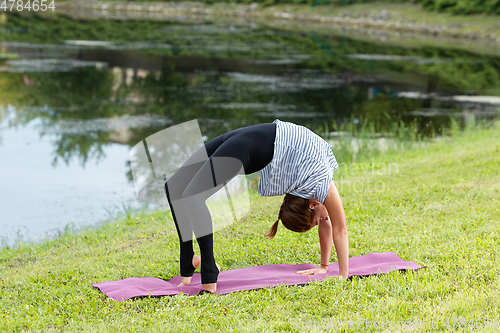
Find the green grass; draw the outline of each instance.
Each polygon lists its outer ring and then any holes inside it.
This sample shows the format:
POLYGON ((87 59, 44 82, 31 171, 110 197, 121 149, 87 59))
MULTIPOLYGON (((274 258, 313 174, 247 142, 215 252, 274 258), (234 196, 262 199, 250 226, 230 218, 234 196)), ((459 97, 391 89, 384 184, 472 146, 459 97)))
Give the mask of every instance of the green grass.
MULTIPOLYGON (((460 327, 472 331, 466 324, 495 320, 500 324, 500 261, 499 257, 500 231, 500 124, 483 129, 470 129, 447 138, 402 151, 393 150, 340 168, 333 176, 343 200, 348 225, 351 256, 390 251, 397 253, 402 258, 428 267, 415 272, 399 272, 345 281, 333 279, 298 287, 282 287, 222 295, 179 296, 135 299, 119 303, 109 299, 91 286, 92 282, 142 276, 170 279, 178 274, 177 236, 170 215, 159 212, 139 215, 110 222, 101 228, 76 235, 70 234, 36 245, 26 244, 0 250, 0 331, 130 331, 134 332, 179 331, 247 331, 258 332, 281 331, 331 331, 330 324, 339 321, 369 320, 373 322, 434 321, 441 330, 460 331, 460 327)), ((250 213, 241 221, 215 234, 215 257, 225 270, 257 265, 280 263, 320 263, 320 252, 316 230, 303 234, 287 232, 281 224, 275 239, 266 241, 263 234, 276 218, 281 198, 260 198, 252 192, 250 213)), ((348 331, 382 331, 370 327, 353 325, 348 331)), ((483 331, 498 331, 491 327, 483 331)))

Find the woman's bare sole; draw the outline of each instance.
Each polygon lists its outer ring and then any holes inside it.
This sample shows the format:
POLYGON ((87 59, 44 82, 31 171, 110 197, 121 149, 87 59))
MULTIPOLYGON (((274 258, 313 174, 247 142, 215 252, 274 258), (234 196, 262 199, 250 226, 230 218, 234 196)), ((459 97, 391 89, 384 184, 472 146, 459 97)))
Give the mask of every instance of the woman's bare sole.
MULTIPOLYGON (((203 284, 203 289, 204 289, 215 294, 216 290, 217 283, 212 283, 210 284, 203 284)), ((197 254, 193 255, 192 264, 195 269, 199 267, 201 263, 201 259, 197 254)), ((190 277, 181 277, 181 283, 176 287, 185 286, 189 286, 192 278, 192 276, 190 277)), ((220 273, 221 267, 220 265, 216 263, 216 265, 220 273)))

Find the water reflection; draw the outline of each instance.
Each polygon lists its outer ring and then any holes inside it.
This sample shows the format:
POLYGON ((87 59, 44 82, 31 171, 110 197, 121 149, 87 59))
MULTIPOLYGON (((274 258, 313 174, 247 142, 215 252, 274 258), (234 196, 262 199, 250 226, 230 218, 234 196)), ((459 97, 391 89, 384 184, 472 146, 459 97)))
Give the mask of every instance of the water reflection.
POLYGON ((450 115, 468 124, 480 117, 493 117, 498 114, 499 98, 490 95, 500 89, 499 57, 478 55, 473 52, 428 47, 413 49, 369 43, 328 34, 296 33, 262 27, 206 24, 192 25, 165 22, 73 21, 63 17, 53 22, 9 15, 0 30, 0 168, 2 189, 10 195, 2 197, 2 209, 9 207, 9 215, 3 215, 1 224, 8 232, 0 236, 11 238, 18 229, 29 238, 54 229, 59 230, 73 220, 79 225, 92 224, 102 218, 104 212, 125 203, 133 207, 134 191, 127 153, 132 145, 169 126, 197 118, 206 140, 236 128, 279 119, 304 125, 316 131, 337 130, 338 124, 368 122, 375 133, 388 132, 394 122, 416 123, 422 136, 440 133, 449 126, 450 115), (41 206, 32 205, 23 189, 29 188, 34 177, 38 187, 41 206), (82 218, 74 219, 74 211, 88 210, 90 215, 80 214, 82 218), (55 33, 70 24, 76 27, 59 35, 55 33), (66 186, 72 177, 79 180, 70 188, 66 186), (97 36, 94 28, 103 31, 97 36))

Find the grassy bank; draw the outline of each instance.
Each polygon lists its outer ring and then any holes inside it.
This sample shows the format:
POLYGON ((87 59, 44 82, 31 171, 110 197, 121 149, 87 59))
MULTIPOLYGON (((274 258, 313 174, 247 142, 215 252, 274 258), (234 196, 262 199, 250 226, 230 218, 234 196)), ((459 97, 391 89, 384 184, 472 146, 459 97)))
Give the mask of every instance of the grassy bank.
POLYGON ((79 12, 92 12, 93 16, 110 15, 117 13, 130 13, 132 17, 141 17, 141 13, 145 13, 148 19, 163 19, 173 17, 202 16, 206 18, 217 17, 238 17, 255 20, 284 20, 294 24, 312 22, 323 23, 330 26, 348 27, 365 30, 371 29, 402 33, 408 32, 431 36, 448 37, 475 40, 488 40, 497 42, 500 38, 500 28, 497 15, 478 14, 468 15, 454 15, 450 13, 434 12, 427 11, 419 4, 408 2, 399 3, 389 2, 379 2, 359 3, 342 6, 317 2, 318 5, 281 3, 268 6, 261 3, 235 3, 219 2, 209 3, 186 1, 174 1, 160 2, 156 1, 140 2, 130 2, 110 0, 100 1, 62 1, 58 3, 58 12, 64 12, 78 16, 79 12))
MULTIPOLYGON (((408 2, 418 4, 423 8, 428 11, 446 12, 456 14, 473 14, 477 13, 494 14, 500 14, 500 12, 496 1, 485 2, 481 0, 453 0, 449 1, 443 0, 385 0, 387 4, 408 2)), ((207 3, 221 2, 230 3, 260 3, 266 6, 286 3, 289 4, 305 4, 315 6, 321 4, 330 4, 339 7, 355 4, 372 3, 377 1, 371 0, 200 0, 200 2, 207 3)), ((149 0, 126 0, 130 3, 144 3, 147 5, 152 2, 149 0)), ((177 0, 165 0, 157 2, 168 2, 179 1, 177 0)), ((107 0, 111 2, 116 0, 107 0)))
MULTIPOLYGON (((348 226, 351 257, 373 252, 394 251, 402 258, 428 267, 419 271, 352 279, 348 281, 330 280, 299 287, 283 287, 223 295, 182 296, 137 299, 119 303, 108 299, 89 283, 141 275, 169 279, 178 274, 177 237, 170 215, 161 213, 143 214, 111 222, 100 229, 77 235, 68 234, 46 243, 0 250, 0 331, 131 331, 135 332, 176 331, 311 331, 307 322, 316 321, 316 331, 328 331, 325 321, 368 320, 373 322, 434 321, 444 330, 470 329, 469 324, 495 322, 500 325, 500 281, 499 277, 500 211, 500 125, 487 129, 469 130, 462 134, 454 133, 452 138, 426 143, 403 152, 382 154, 358 164, 341 165, 334 177, 344 202, 348 226)), ((246 218, 215 234, 215 257, 225 270, 274 263, 319 263, 320 253, 316 230, 303 234, 290 233, 280 226, 276 239, 266 241, 263 234, 276 218, 281 198, 260 198, 252 193, 252 210, 246 218)), ((353 331, 381 331, 360 325, 353 331)), ((486 331, 498 330, 490 326, 486 331)))

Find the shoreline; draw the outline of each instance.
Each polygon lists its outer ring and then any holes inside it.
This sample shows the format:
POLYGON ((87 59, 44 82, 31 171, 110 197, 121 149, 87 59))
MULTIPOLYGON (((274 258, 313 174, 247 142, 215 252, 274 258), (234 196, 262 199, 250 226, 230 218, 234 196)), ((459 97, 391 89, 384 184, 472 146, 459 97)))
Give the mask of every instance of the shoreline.
POLYGON ((58 3, 58 8, 69 14, 76 14, 80 12, 86 12, 93 15, 110 15, 118 13, 133 17, 139 17, 148 14, 144 18, 159 19, 174 16, 195 16, 207 18, 219 17, 224 18, 242 18, 258 20, 282 20, 297 24, 306 23, 322 23, 328 25, 338 25, 361 30, 374 30, 401 33, 414 33, 426 37, 440 37, 475 41, 480 40, 491 42, 500 43, 500 25, 498 16, 486 15, 453 16, 449 14, 426 12, 418 4, 404 3, 386 3, 380 2, 336 7, 332 5, 323 5, 317 6, 285 4, 265 7, 255 2, 250 4, 236 3, 222 3, 206 4, 202 2, 183 1, 179 2, 158 2, 136 3, 117 1, 66 1, 58 3))

